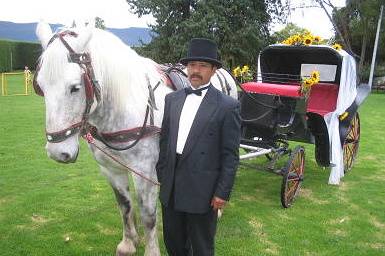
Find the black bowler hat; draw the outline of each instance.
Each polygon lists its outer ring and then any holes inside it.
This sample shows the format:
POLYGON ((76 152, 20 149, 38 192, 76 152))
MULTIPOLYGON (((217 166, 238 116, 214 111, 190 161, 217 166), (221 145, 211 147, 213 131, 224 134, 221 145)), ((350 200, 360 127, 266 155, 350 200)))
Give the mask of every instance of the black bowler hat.
POLYGON ((218 59, 217 46, 215 42, 211 40, 203 38, 193 38, 190 42, 188 50, 187 57, 185 58, 180 59, 180 62, 184 65, 188 65, 186 64, 190 61, 201 61, 208 62, 214 65, 218 68, 222 68, 222 64, 218 59))

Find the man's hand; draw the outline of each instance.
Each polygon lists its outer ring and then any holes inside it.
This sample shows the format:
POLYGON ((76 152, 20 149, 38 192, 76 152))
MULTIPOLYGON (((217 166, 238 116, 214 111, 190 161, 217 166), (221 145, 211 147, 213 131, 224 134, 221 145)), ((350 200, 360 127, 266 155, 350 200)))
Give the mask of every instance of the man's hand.
POLYGON ((218 197, 214 196, 211 202, 211 205, 214 211, 216 211, 216 210, 224 208, 224 207, 226 203, 226 201, 218 197))

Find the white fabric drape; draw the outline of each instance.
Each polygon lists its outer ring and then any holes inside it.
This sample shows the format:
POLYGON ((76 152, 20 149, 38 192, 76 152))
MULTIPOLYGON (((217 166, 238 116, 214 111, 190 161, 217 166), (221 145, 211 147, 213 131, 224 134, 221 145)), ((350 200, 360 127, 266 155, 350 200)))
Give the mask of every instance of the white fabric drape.
POLYGON ((352 104, 355 99, 357 94, 356 85, 356 63, 353 57, 346 52, 341 49, 339 52, 343 58, 341 72, 340 84, 339 89, 336 107, 335 111, 327 114, 324 117, 324 119, 328 129, 330 146, 331 158, 330 157, 332 166, 331 171, 329 178, 329 184, 339 185, 340 179, 344 176, 343 149, 340 141, 339 126, 339 116, 352 104))
POLYGON ((262 75, 260 61, 260 54, 258 57, 258 62, 257 66, 258 64, 257 78, 257 82, 262 82, 262 75))

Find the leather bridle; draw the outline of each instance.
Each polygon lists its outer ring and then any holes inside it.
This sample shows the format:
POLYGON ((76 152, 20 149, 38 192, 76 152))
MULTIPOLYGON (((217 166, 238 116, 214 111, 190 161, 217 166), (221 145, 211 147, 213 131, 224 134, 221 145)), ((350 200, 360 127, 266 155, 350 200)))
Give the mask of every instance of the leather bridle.
MULTIPOLYGON (((69 61, 78 64, 84 72, 82 76, 85 88, 86 104, 81 121, 70 126, 62 130, 54 132, 50 132, 46 131, 46 138, 49 143, 59 143, 78 133, 83 136, 89 133, 94 137, 102 142, 111 149, 118 150, 126 150, 136 145, 140 139, 156 134, 160 132, 160 128, 153 125, 153 109, 156 109, 154 94, 154 91, 160 83, 159 81, 153 90, 148 80, 149 96, 144 121, 142 126, 122 131, 111 133, 99 133, 96 127, 89 124, 88 121, 91 108, 95 98, 99 102, 101 98, 99 84, 95 77, 91 62, 91 58, 89 53, 76 53, 64 38, 64 36, 69 35, 74 37, 78 36, 74 31, 64 31, 54 35, 50 40, 47 47, 58 37, 69 52, 69 61), (125 147, 116 147, 110 144, 109 141, 113 143, 122 143, 134 140, 131 144, 125 147), (150 114, 150 125, 147 125, 147 121, 150 114)), ((36 94, 44 97, 44 94, 36 80, 41 64, 38 65, 34 78, 33 85, 36 94)))
MULTIPOLYGON (((82 53, 80 54, 75 52, 72 47, 68 44, 64 38, 64 36, 69 35, 75 37, 79 36, 75 32, 69 31, 64 31, 54 35, 50 40, 47 47, 58 37, 69 52, 69 61, 75 63, 79 64, 83 71, 82 78, 84 85, 85 89, 86 101, 86 106, 84 111, 82 117, 81 121, 70 126, 62 130, 54 132, 50 132, 46 131, 46 138, 48 142, 55 143, 59 143, 74 135, 79 131, 81 135, 86 133, 87 128, 88 120, 91 107, 94 102, 95 97, 100 101, 100 88, 98 83, 94 75, 93 69, 91 63, 91 59, 89 53, 82 53)), ((33 86, 36 93, 37 94, 44 97, 44 94, 36 79, 41 66, 39 65, 36 71, 35 78, 34 76, 33 86)))

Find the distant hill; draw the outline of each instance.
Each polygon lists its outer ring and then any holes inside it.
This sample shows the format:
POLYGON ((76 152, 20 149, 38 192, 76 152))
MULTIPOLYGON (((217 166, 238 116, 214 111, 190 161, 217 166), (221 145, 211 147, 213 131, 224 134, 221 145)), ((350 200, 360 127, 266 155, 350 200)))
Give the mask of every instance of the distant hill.
MULTIPOLYGON (((35 34, 37 23, 16 23, 4 21, 0 21, 0 39, 6 39, 19 41, 34 42, 39 42, 35 34)), ((128 45, 133 46, 140 46, 142 41, 145 45, 151 41, 151 30, 148 28, 142 28, 132 27, 130 28, 119 29, 115 28, 107 28, 107 30, 111 32, 120 38, 124 42, 128 45)), ((58 24, 50 24, 52 30, 54 31, 64 25, 58 24)))

